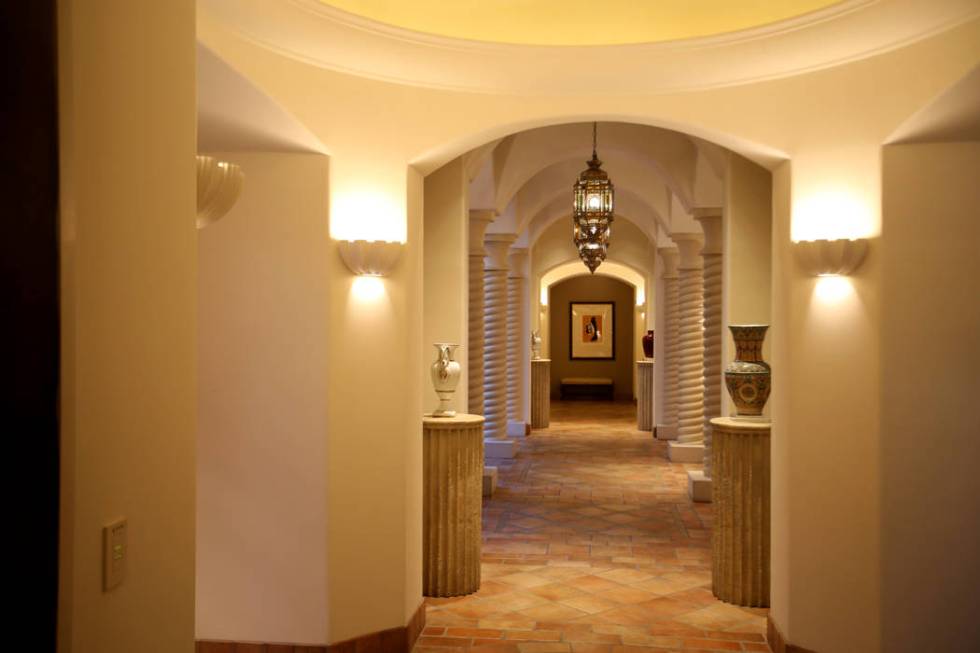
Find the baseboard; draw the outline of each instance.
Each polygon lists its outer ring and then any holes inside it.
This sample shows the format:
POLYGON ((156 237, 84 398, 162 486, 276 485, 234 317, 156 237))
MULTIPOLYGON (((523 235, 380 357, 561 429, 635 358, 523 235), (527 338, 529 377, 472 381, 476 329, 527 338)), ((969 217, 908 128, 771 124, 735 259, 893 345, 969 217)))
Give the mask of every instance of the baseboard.
POLYGON ((773 653, 815 653, 815 651, 797 646, 786 642, 786 640, 780 632, 772 619, 771 615, 767 615, 767 641, 773 653))
POLYGON ((423 601, 407 625, 368 634, 333 644, 316 646, 293 644, 197 640, 195 653, 410 653, 425 625, 425 605, 423 601))

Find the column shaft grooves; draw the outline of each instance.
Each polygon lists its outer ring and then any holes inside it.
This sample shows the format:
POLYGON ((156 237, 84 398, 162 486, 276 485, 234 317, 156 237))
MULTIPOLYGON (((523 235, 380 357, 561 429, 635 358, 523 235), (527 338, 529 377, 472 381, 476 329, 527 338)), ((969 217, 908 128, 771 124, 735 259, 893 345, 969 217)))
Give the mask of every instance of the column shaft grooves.
POLYGON ((469 311, 468 334, 468 411, 472 414, 482 415, 484 411, 483 371, 484 341, 484 254, 469 254, 469 311))
POLYGON ((485 300, 483 357, 485 433, 488 438, 502 439, 506 438, 507 406, 506 402, 507 380, 507 271, 503 269, 491 269, 484 272, 484 296, 485 300))
POLYGON ((531 402, 531 425, 533 429, 547 428, 550 423, 550 360, 541 359, 531 361, 531 381, 532 385, 531 402))
POLYGON ((704 429, 703 418, 703 294, 701 270, 697 268, 681 268, 680 273, 679 303, 680 321, 678 344, 679 351, 678 364, 678 442, 690 444, 702 442, 704 429))
POLYGON ((710 420, 721 415, 721 377, 722 371, 721 358, 722 340, 721 317, 722 289, 722 259, 720 254, 703 254, 704 267, 703 272, 703 314, 704 318, 703 335, 704 352, 703 356, 704 402, 704 475, 711 479, 711 427, 710 420))
POLYGON ((524 279, 520 277, 507 277, 507 319, 505 329, 507 336, 507 353, 506 357, 507 371, 506 408, 508 421, 521 421, 523 417, 521 409, 521 400, 524 395, 522 385, 523 376, 522 367, 523 357, 521 356, 523 339, 527 334, 522 319, 523 311, 521 310, 524 291, 524 279))
POLYGON ((679 296, 678 279, 674 277, 664 278, 665 302, 665 321, 666 337, 664 349, 665 355, 664 384, 665 382, 664 395, 665 406, 664 413, 666 426, 676 426, 678 414, 678 394, 679 372, 678 360, 679 316, 679 296))

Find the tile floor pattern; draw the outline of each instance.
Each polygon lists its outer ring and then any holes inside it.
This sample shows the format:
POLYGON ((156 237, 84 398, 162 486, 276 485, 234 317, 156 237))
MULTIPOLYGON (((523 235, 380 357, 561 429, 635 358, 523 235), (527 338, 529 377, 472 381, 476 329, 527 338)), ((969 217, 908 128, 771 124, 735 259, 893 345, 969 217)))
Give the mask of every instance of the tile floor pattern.
POLYGON ((769 651, 764 639, 766 610, 742 608, 718 601, 710 591, 710 551, 711 505, 694 504, 687 498, 685 469, 697 466, 673 464, 666 460, 666 445, 637 430, 634 404, 589 401, 552 404, 551 426, 522 440, 516 459, 487 461, 499 467, 499 484, 495 496, 483 504, 482 588, 466 597, 427 599, 427 623, 413 653, 448 653, 460 649, 483 653, 628 653, 734 651, 769 651))

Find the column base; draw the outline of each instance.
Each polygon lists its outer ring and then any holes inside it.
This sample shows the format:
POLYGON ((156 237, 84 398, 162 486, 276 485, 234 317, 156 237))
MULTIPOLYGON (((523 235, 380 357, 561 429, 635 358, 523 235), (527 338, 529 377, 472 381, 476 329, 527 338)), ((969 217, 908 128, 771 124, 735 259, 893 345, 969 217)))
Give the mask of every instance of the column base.
POLYGON ((508 439, 484 439, 484 452, 485 458, 499 458, 510 459, 515 457, 516 451, 516 442, 508 439))
POLYGON ((507 435, 510 437, 523 437, 530 433, 530 425, 522 421, 508 421, 507 426, 507 435))
POLYGON ((703 463, 704 457, 704 447, 703 443, 679 443, 674 441, 668 443, 668 458, 671 462, 684 463, 703 463))
POLYGON ((655 433, 656 439, 665 441, 672 440, 676 440, 678 436, 677 431, 677 425, 658 424, 655 428, 655 433))
POLYGON ((689 497, 695 502, 704 503, 712 503, 712 479, 706 477, 703 471, 699 470, 691 470, 687 472, 689 497))
POLYGON ((482 482, 482 497, 492 497, 497 485, 498 471, 496 467, 484 467, 482 482))

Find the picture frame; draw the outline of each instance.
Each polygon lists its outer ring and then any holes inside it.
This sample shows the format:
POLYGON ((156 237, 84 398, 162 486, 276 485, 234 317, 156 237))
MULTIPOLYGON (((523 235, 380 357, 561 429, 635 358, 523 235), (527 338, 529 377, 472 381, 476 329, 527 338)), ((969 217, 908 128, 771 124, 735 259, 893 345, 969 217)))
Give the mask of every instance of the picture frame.
POLYGON ((569 356, 571 360, 615 360, 615 301, 606 302, 569 302, 569 324, 570 328, 569 347, 569 356))

